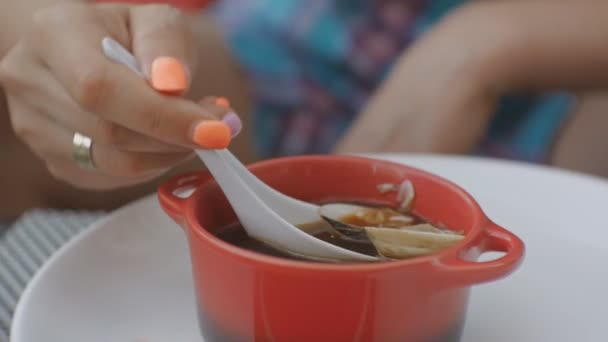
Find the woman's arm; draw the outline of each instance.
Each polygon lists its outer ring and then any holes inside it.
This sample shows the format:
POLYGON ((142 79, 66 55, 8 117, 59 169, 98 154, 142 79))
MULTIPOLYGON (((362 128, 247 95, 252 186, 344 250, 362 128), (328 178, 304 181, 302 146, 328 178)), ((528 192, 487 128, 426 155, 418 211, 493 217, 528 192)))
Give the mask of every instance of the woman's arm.
POLYGON ((608 22, 605 16, 608 11, 608 3, 603 1, 567 0, 529 0, 525 1, 476 1, 457 10, 446 18, 404 53, 391 74, 369 102, 337 148, 337 152, 411 151, 433 153, 464 153, 470 151, 484 134, 499 97, 510 91, 542 90, 574 90, 604 88, 608 85, 608 22))
POLYGON ((505 31, 501 38, 493 43, 487 70, 495 75, 486 75, 495 82, 509 88, 518 90, 535 89, 567 89, 571 90, 601 88, 608 86, 608 21, 606 15, 608 11, 608 1, 574 0, 553 1, 549 0, 536 0, 534 1, 501 1, 480 3, 469 8, 471 20, 481 28, 493 25, 505 31))

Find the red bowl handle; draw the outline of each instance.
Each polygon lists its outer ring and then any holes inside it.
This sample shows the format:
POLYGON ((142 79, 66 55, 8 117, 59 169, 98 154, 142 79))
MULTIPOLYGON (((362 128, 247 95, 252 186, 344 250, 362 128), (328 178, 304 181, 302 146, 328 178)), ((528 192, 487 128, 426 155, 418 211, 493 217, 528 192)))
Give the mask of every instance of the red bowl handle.
POLYGON ((158 192, 158 199, 163 210, 177 223, 183 227, 185 227, 185 210, 187 197, 180 197, 176 195, 176 191, 194 190, 203 183, 204 180, 209 177, 205 173, 197 172, 193 172, 180 175, 172 178, 160 185, 158 192))
POLYGON ((447 276, 446 283, 441 285, 456 286, 467 286, 492 281, 506 276, 515 270, 522 263, 525 252, 524 243, 516 236, 510 232, 491 221, 485 230, 478 248, 483 252, 504 252, 505 254, 499 258, 494 260, 483 262, 470 261, 462 259, 460 254, 455 254, 445 257, 436 265, 439 269, 440 273, 447 276))

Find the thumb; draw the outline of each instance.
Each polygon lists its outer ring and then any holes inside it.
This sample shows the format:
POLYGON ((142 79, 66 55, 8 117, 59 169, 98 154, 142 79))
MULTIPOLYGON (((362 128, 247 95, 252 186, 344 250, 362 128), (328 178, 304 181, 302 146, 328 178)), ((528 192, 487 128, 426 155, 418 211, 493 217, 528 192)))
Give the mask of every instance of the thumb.
POLYGON ((196 67, 197 53, 194 34, 190 24, 190 18, 179 10, 167 5, 146 5, 130 7, 130 26, 132 41, 132 51, 139 62, 147 79, 151 81, 157 90, 173 93, 182 93, 189 88, 192 76, 196 67))

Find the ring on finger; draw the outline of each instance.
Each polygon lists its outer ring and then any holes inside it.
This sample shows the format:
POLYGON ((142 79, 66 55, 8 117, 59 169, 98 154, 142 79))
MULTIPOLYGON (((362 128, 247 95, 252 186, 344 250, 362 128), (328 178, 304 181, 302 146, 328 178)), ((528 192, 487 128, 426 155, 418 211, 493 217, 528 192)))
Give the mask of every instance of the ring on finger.
POLYGON ((92 156, 92 148, 93 142, 91 138, 82 134, 75 132, 72 139, 72 156, 75 162, 81 167, 85 169, 91 170, 95 169, 95 165, 92 156))

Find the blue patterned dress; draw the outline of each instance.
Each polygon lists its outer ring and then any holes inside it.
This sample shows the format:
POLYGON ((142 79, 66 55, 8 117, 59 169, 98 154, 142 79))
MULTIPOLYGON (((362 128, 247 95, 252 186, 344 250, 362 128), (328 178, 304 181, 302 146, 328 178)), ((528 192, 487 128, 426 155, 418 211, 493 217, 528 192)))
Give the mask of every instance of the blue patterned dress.
MULTIPOLYGON (((368 99, 390 71, 398 57, 422 34, 447 13, 466 1, 458 0, 221 0, 212 9, 225 30, 234 54, 253 81, 256 104, 254 111, 256 149, 260 156, 267 157, 308 153, 328 153, 349 127, 368 99)), ((523 96, 510 95, 503 98, 484 139, 471 154, 539 162, 545 161, 573 103, 573 98, 568 94, 547 93, 523 96)))

